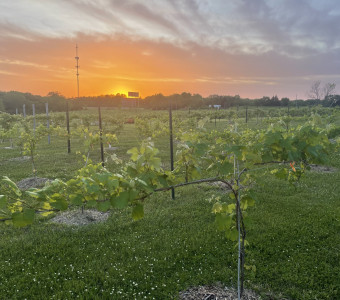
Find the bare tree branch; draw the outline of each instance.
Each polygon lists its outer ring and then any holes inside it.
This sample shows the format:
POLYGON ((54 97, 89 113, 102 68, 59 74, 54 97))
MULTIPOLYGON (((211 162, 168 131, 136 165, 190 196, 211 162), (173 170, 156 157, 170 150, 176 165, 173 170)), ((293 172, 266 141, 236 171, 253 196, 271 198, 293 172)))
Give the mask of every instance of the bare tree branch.
POLYGON ((324 99, 328 99, 327 98, 335 93, 335 89, 336 85, 335 83, 328 83, 324 85, 323 89, 323 93, 324 99))
POLYGON ((308 97, 312 98, 310 99, 321 100, 321 92, 322 94, 321 87, 321 81, 319 80, 314 82, 313 82, 310 89, 308 93, 308 97))

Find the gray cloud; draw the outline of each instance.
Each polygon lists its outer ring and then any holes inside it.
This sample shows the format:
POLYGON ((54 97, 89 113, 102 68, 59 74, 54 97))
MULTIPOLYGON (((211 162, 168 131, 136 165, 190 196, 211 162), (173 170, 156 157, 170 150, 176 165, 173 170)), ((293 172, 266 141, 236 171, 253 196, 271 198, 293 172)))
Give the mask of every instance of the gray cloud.
POLYGON ((300 0, 237 0, 231 1, 217 0, 213 1, 203 0, 191 0, 187 1, 171 0, 151 0, 147 1, 137 0, 73 0, 69 1, 63 0, 46 1, 32 0, 28 2, 23 0, 0 2, 1 31, 9 26, 20 28, 25 32, 29 32, 33 35, 44 35, 50 37, 76 37, 79 33, 112 37, 124 35, 133 39, 161 40, 176 43, 182 46, 190 42, 202 44, 220 48, 227 52, 236 53, 250 53, 255 54, 270 51, 276 51, 281 54, 296 57, 318 53, 325 53, 340 46, 339 38, 340 18, 340 2, 336 0, 323 2, 300 0))

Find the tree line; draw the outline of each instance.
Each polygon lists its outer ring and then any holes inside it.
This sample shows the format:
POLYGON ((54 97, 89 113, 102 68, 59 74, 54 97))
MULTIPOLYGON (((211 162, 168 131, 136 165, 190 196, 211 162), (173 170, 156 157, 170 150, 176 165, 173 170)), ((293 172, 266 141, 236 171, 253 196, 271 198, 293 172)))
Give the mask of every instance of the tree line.
POLYGON ((168 109, 170 105, 175 109, 196 109, 212 107, 217 107, 221 109, 226 109, 237 106, 258 106, 283 107, 292 106, 296 107, 321 105, 327 107, 340 106, 340 95, 325 92, 325 90, 318 90, 318 86, 313 85, 314 93, 310 93, 310 99, 306 100, 297 99, 293 100, 286 97, 279 99, 276 95, 271 97, 266 96, 256 99, 242 98, 238 95, 233 96, 227 95, 223 96, 219 95, 211 95, 205 98, 198 94, 193 94, 185 92, 166 96, 162 94, 157 94, 143 98, 145 99, 129 98, 123 94, 118 94, 102 95, 93 97, 67 98, 57 92, 50 92, 45 96, 33 95, 29 93, 23 93, 15 91, 5 92, 0 92, 0 111, 13 114, 18 113, 23 113, 23 106, 25 105, 26 114, 32 114, 32 104, 34 104, 36 113, 45 113, 45 103, 48 103, 49 110, 54 112, 65 111, 68 104, 69 110, 81 110, 87 107, 96 107, 99 105, 103 107, 124 108, 143 108, 157 110, 168 109))

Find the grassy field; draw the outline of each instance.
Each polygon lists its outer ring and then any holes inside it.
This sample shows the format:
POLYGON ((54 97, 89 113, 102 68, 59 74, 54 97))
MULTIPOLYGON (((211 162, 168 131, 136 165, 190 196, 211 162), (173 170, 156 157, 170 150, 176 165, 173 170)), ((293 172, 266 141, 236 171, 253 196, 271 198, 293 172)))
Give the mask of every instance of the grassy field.
MULTIPOLYGON (((235 245, 216 229, 209 199, 211 195, 223 193, 220 189, 210 185, 176 189, 176 200, 172 201, 169 192, 153 194, 146 202, 144 219, 136 222, 132 221, 129 210, 114 210, 106 223, 81 227, 69 227, 49 223, 45 220, 23 229, 19 229, 0 224, 0 299, 176 299, 179 292, 192 286, 219 283, 229 286, 235 286, 237 274, 237 256, 235 245)), ((256 272, 246 271, 246 287, 254 290, 265 299, 340 299, 340 153, 333 153, 330 165, 337 168, 337 172, 323 172, 309 171, 296 189, 273 177, 263 176, 259 169, 259 179, 255 189, 257 199, 256 206, 249 210, 247 221, 249 247, 247 251, 247 264, 256 265, 256 272)), ((38 146, 37 168, 39 177, 69 179, 84 162, 76 152, 83 149, 80 141, 72 141, 72 154, 67 154, 66 139, 54 136, 50 146, 45 139, 38 146)), ((21 156, 19 149, 1 149, 1 160, 1 174, 17 180, 32 176, 30 161, 10 160, 21 156)), ((137 145, 141 139, 133 124, 125 124, 123 131, 119 134, 116 154, 123 159, 127 157, 126 150, 137 145)), ((169 160, 168 137, 156 140, 156 145, 160 148, 162 160, 169 160)), ((222 129, 229 125, 228 120, 217 120, 216 130, 222 129)), ((90 157, 97 163, 100 159, 99 152, 95 148, 90 157)), ((261 127, 263 123, 253 118, 247 126, 261 127)), ((207 126, 212 130, 216 127, 213 119, 207 126)), ((115 167, 109 161, 108 168, 115 167)))

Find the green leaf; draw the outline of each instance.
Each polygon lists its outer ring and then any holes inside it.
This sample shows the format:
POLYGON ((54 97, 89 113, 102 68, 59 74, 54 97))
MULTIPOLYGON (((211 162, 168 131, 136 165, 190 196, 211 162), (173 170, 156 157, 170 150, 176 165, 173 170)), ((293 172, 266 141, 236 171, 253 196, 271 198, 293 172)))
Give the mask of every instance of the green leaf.
POLYGON ((117 196, 112 199, 112 205, 117 208, 123 208, 127 207, 130 196, 129 198, 129 191, 123 191, 117 196))
POLYGON ((17 196, 21 196, 22 194, 21 190, 20 190, 14 182, 6 176, 4 176, 2 180, 3 181, 8 184, 8 185, 11 189, 17 196))
POLYGON ((17 227, 23 227, 32 224, 34 220, 35 215, 35 211, 32 209, 25 209, 21 212, 16 212, 12 214, 12 217, 13 225, 17 227))
POLYGON ((133 208, 132 212, 132 216, 133 220, 137 221, 138 220, 143 218, 144 216, 144 206, 140 203, 136 204, 133 208))
POLYGON ((216 214, 216 213, 220 213, 222 209, 222 204, 218 202, 217 202, 213 205, 212 212, 216 214))
POLYGON ((0 195, 0 209, 4 209, 7 208, 7 196, 5 195, 0 195))
POLYGON ((107 185, 110 190, 114 190, 118 188, 119 184, 119 181, 116 179, 110 179, 107 184, 107 185))
POLYGON ((55 193, 49 198, 52 200, 50 204, 51 204, 51 206, 59 210, 66 210, 68 208, 68 204, 66 200, 61 194, 55 193))
POLYGON ((273 160, 273 156, 271 152, 264 152, 262 155, 261 160, 262 158, 262 162, 269 162, 273 160))
POLYGON ((132 177, 134 177, 138 176, 138 172, 134 163, 131 163, 127 166, 126 171, 128 174, 129 175, 132 177))
POLYGON ((95 208, 97 205, 97 201, 93 200, 89 200, 88 202, 87 200, 86 206, 90 208, 95 208))
POLYGON ((88 187, 86 187, 88 192, 94 194, 98 194, 101 190, 100 186, 98 184, 94 183, 93 183, 89 185, 86 186, 88 187))
POLYGON ((161 166, 161 159, 157 157, 153 157, 148 160, 150 161, 148 161, 150 166, 156 170, 159 171, 161 166))
POLYGON ((41 194, 37 191, 39 190, 34 189, 30 190, 24 191, 26 192, 24 193, 32 197, 37 199, 41 197, 41 194))
POLYGON ((228 161, 224 161, 223 163, 219 165, 218 170, 219 170, 221 174, 225 175, 230 173, 233 172, 233 168, 234 168, 233 164, 228 161))
POLYGON ((288 170, 286 168, 282 168, 278 170, 275 171, 277 172, 273 172, 277 178, 282 179, 286 179, 288 174, 288 170))
POLYGON ((230 226, 232 222, 232 217, 228 215, 224 214, 216 214, 215 221, 216 224, 218 228, 218 230, 224 230, 229 229, 230 226))
POLYGON ((69 198, 72 205, 74 205, 79 206, 83 204, 83 195, 81 194, 72 194, 68 196, 70 197, 69 198))
POLYGON ((98 202, 97 205, 97 209, 100 211, 104 212, 108 211, 111 207, 111 205, 110 201, 106 201, 102 202, 98 202))
POLYGON ((233 211, 236 209, 236 205, 237 204, 234 203, 230 204, 225 207, 225 206, 223 207, 224 211, 230 214, 234 212, 233 211))
POLYGON ((163 175, 158 175, 158 180, 162 187, 167 187, 169 186, 167 180, 167 175, 165 174, 161 174, 163 175))
POLYGON ((195 150, 196 154, 199 156, 204 156, 206 153, 208 146, 207 144, 200 143, 196 145, 195 150))
POLYGON ((255 202, 255 201, 252 197, 248 195, 244 195, 243 197, 242 195, 241 202, 241 208, 244 210, 246 210, 248 206, 254 206, 255 202))
POLYGON ((137 147, 133 147, 133 148, 128 150, 127 153, 131 155, 131 160, 135 161, 137 160, 139 155, 139 151, 138 151, 137 147))
POLYGON ((233 241, 237 241, 238 239, 238 232, 236 228, 235 228, 231 229, 232 230, 226 232, 226 236, 229 240, 233 241))

